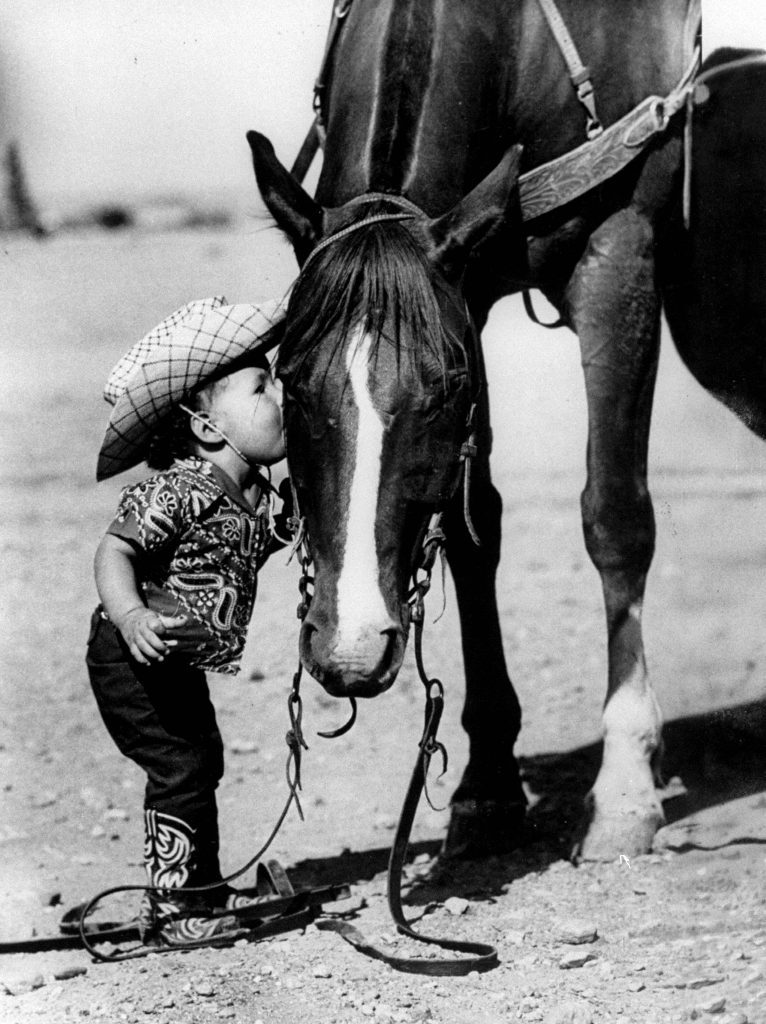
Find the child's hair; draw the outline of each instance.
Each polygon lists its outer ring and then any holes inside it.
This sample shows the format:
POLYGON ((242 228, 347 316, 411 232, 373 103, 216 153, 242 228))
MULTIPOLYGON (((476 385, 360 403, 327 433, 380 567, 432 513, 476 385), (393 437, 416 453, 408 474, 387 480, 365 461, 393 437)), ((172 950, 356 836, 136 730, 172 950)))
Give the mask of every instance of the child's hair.
MULTIPOLYGON (((184 459, 196 453, 196 440, 190 424, 190 414, 177 406, 150 439, 147 452, 146 463, 150 469, 159 470, 168 469, 176 459, 184 459)), ((224 369, 187 395, 183 403, 193 412, 204 412, 210 409, 216 392, 221 386, 225 386, 225 380, 231 374, 246 366, 252 366, 269 368, 268 358, 262 352, 254 351, 226 365, 224 369)))
MULTIPOLYGON (((146 461, 148 468, 156 470, 164 470, 170 467, 176 459, 182 459, 195 454, 195 436, 192 431, 189 414, 178 406, 150 439, 146 461)), ((210 400, 218 382, 212 382, 194 391, 187 398, 185 404, 193 411, 205 411, 210 406, 210 400)))

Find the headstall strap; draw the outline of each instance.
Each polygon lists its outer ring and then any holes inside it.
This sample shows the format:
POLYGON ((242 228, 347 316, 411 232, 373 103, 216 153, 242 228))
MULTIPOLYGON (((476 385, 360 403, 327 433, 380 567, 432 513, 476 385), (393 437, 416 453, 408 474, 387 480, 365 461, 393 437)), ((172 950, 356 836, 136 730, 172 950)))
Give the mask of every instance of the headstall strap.
POLYGON ((372 215, 342 229, 321 240, 311 251, 302 266, 301 271, 322 251, 330 245, 341 238, 353 233, 359 229, 375 223, 387 221, 400 221, 414 218, 414 214, 406 212, 382 214, 372 215))

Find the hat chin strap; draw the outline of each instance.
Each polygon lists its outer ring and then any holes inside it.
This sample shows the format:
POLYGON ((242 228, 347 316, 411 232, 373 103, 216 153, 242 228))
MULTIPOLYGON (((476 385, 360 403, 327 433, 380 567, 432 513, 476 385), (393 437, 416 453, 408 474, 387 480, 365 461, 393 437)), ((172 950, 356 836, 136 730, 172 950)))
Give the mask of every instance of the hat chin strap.
POLYGON ((221 438, 234 452, 238 457, 250 467, 251 465, 249 461, 242 452, 231 440, 222 429, 210 421, 207 417, 200 414, 179 402, 179 407, 193 418, 215 431, 221 438))
POLYGON ((270 496, 270 515, 273 520, 273 508, 271 504, 274 495, 278 495, 278 489, 272 484, 270 469, 265 467, 265 475, 254 467, 241 451, 230 439, 223 430, 204 416, 189 408, 180 402, 179 407, 189 415, 214 430, 242 461, 249 467, 260 487, 268 492, 270 496))

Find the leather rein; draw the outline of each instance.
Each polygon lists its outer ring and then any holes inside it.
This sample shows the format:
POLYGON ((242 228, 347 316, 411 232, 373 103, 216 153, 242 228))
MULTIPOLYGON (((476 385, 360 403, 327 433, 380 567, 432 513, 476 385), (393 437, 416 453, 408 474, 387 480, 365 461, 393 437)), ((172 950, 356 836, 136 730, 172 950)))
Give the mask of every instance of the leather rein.
MULTIPOLYGON (((412 570, 413 583, 408 597, 409 619, 414 628, 416 665, 425 695, 424 727, 418 745, 418 753, 398 822, 389 858, 387 877, 387 899, 390 913, 399 934, 414 940, 469 956, 461 959, 397 957, 372 944, 357 927, 336 918, 319 918, 314 922, 319 930, 334 931, 361 953, 403 972, 436 976, 464 976, 472 972, 484 972, 500 965, 497 950, 492 945, 421 934, 415 931, 404 915, 401 896, 402 876, 415 816, 421 797, 424 793, 430 806, 435 809, 428 793, 427 782, 431 760, 437 754, 442 758, 442 775, 447 767, 447 750, 436 737, 444 708, 444 686, 438 678, 429 678, 424 666, 422 650, 425 598, 431 586, 432 569, 438 556, 443 554, 445 536, 441 527, 442 513, 435 513, 428 523, 421 545, 418 565, 412 570)), ((303 620, 310 606, 314 579, 310 573, 312 562, 304 520, 296 516, 295 525, 297 548, 301 553, 300 603, 297 616, 303 620)), ((294 757, 295 773, 290 785, 300 788, 300 747, 307 748, 300 731, 301 713, 300 682, 303 665, 299 662, 290 699, 293 728, 287 737, 292 753, 298 747, 298 756, 294 757)), ((328 738, 341 735, 350 729, 356 718, 356 701, 351 697, 352 712, 350 720, 333 732, 319 734, 328 738)))

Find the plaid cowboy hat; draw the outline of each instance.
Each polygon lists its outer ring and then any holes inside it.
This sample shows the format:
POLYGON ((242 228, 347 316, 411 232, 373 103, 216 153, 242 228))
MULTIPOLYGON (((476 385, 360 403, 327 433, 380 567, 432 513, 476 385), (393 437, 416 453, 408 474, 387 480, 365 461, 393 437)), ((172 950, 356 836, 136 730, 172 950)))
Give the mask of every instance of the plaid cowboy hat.
POLYGON ((196 388, 239 357, 264 345, 265 338, 284 316, 284 301, 272 301, 258 305, 246 304, 226 305, 222 296, 191 302, 169 316, 130 349, 111 371, 104 390, 104 397, 113 407, 98 459, 97 480, 104 480, 136 465, 144 458, 148 442, 166 416, 196 388))

